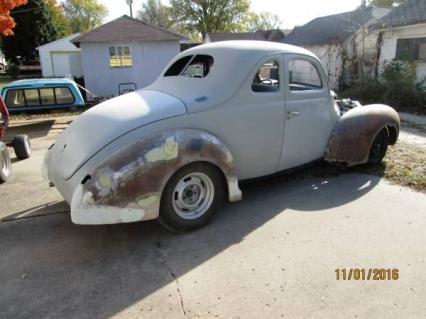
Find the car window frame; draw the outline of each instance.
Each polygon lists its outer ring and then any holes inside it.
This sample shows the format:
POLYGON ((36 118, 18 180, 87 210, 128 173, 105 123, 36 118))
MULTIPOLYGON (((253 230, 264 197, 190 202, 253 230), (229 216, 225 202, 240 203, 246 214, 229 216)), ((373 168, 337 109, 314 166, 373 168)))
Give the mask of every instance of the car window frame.
POLYGON ((285 80, 284 67, 284 60, 282 54, 272 54, 265 57, 263 57, 253 68, 249 75, 247 82, 247 88, 252 95, 258 97, 273 97, 282 96, 284 91, 285 80), (278 61, 279 72, 278 70, 279 80, 279 89, 275 91, 256 92, 252 88, 253 81, 260 68, 267 62, 273 60, 278 61))
POLYGON ((299 54, 291 53, 292 54, 286 53, 288 54, 284 54, 285 76, 285 89, 286 99, 300 99, 307 98, 324 97, 328 97, 330 92, 329 87, 328 81, 323 69, 318 61, 314 58, 308 55, 299 54), (312 64, 312 65, 316 70, 320 78, 323 87, 316 89, 309 90, 291 91, 290 87, 289 64, 291 60, 304 60, 312 64))

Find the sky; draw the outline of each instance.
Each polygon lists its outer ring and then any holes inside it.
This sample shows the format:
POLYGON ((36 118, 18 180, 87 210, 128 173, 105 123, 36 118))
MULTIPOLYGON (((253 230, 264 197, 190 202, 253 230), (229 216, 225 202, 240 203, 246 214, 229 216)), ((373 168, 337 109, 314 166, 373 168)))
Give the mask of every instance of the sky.
MULTIPOLYGON (((251 0, 251 10, 258 13, 265 11, 278 15, 282 21, 282 28, 292 28, 297 25, 302 25, 317 17, 327 15, 339 13, 353 10, 361 4, 361 0, 251 0)), ((129 8, 126 4, 126 0, 97 0, 107 6, 109 10, 109 14, 105 22, 115 19, 125 14, 129 14, 129 8)), ((133 0, 134 1, 133 10, 135 14, 146 0, 133 0)), ((163 4, 168 4, 168 0, 162 0, 163 4)))

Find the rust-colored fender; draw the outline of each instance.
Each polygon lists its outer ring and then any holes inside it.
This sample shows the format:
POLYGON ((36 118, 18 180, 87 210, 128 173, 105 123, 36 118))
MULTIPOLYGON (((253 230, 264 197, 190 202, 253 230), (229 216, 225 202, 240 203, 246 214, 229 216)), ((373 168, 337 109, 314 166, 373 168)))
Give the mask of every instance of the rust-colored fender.
POLYGON ((398 113, 392 108, 388 106, 379 104, 375 105, 369 105, 357 107, 345 113, 336 123, 332 131, 324 158, 326 161, 344 163, 350 166, 366 163, 368 160, 370 148, 377 134, 382 130, 386 128, 389 135, 389 144, 392 145, 396 143, 399 134, 400 126, 400 121, 398 113))
POLYGON ((71 216, 74 223, 79 224, 107 224, 131 222, 154 219, 158 217, 162 192, 167 182, 174 173, 182 167, 193 162, 207 162, 219 168, 222 172, 227 183, 228 195, 230 202, 240 200, 242 196, 234 169, 234 159, 229 149, 216 137, 204 131, 192 129, 177 129, 145 137, 120 149, 100 163, 96 169, 90 173, 88 179, 78 186, 74 193, 71 203, 71 216))

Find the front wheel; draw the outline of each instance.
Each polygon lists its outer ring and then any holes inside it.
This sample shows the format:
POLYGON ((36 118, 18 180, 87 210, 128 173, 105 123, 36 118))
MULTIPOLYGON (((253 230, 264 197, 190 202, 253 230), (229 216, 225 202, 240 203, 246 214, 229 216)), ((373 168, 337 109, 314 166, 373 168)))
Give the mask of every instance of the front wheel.
POLYGON ((374 140, 370 149, 369 155, 368 164, 373 165, 380 164, 386 154, 388 146, 388 132, 386 129, 382 129, 376 136, 374 140))
POLYGON ((186 231, 199 228, 206 224, 217 210, 221 207, 225 199, 224 180, 220 171, 215 167, 211 165, 203 163, 195 163, 184 167, 172 176, 163 191, 160 208, 160 221, 168 227, 180 231, 186 231))
POLYGON ((10 157, 9 152, 5 144, 0 142, 0 183, 3 183, 7 181, 10 175, 11 171, 11 161, 10 157))

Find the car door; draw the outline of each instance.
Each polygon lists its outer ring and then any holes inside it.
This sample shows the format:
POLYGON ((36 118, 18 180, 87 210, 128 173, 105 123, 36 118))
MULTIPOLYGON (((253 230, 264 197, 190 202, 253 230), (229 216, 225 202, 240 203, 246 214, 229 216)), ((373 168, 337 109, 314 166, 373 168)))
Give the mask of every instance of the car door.
POLYGON ((308 56, 293 54, 284 55, 285 71, 285 124, 283 146, 278 167, 279 171, 302 165, 320 158, 324 155, 333 123, 331 119, 331 108, 332 102, 328 83, 322 67, 316 59, 308 56))
POLYGON ((283 58, 282 54, 275 54, 263 58, 252 66, 241 65, 242 68, 250 67, 250 71, 237 93, 227 104, 207 112, 196 113, 188 117, 193 127, 201 128, 219 137, 229 148, 233 153, 237 175, 240 180, 258 177, 275 173, 280 158, 284 128, 284 85, 283 58))

